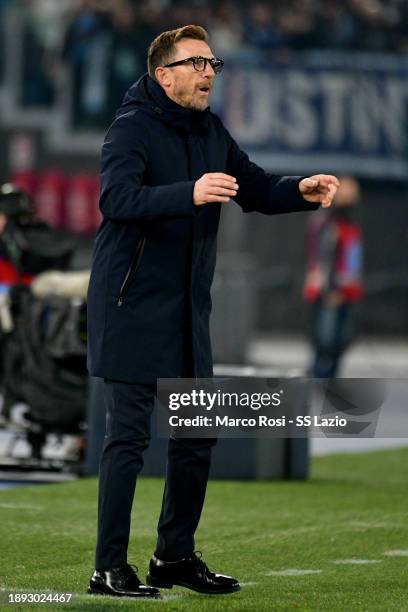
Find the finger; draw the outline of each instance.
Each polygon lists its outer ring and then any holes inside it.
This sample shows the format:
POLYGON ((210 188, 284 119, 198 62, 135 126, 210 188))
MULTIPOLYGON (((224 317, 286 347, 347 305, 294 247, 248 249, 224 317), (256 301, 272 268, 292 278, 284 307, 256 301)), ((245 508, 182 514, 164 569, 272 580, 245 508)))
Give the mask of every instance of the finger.
POLYGON ((329 188, 323 191, 321 189, 320 194, 324 197, 320 200, 326 205, 330 205, 334 197, 337 190, 338 189, 334 185, 329 188))
POLYGON ((207 198, 206 203, 217 202, 219 202, 226 203, 230 201, 230 199, 231 198, 222 196, 214 195, 208 195, 207 198))
POLYGON ((337 187, 333 185, 329 188, 329 192, 328 195, 329 195, 331 199, 333 199, 337 191, 337 187))
POLYGON ((209 182, 212 186, 218 186, 231 189, 235 189, 239 188, 237 183, 233 181, 220 178, 216 179, 210 179, 209 182))
POLYGON ((220 187, 216 188, 213 188, 209 189, 209 195, 215 195, 228 196, 232 197, 236 195, 237 194, 237 190, 232 189, 228 189, 220 187))
POLYGON ((327 186, 320 183, 316 189, 312 190, 321 197, 322 196, 328 196, 333 197, 335 192, 334 193, 333 189, 338 189, 333 186, 327 186))
POLYGON ((321 195, 317 194, 305 194, 305 195, 304 199, 309 202, 314 203, 321 203, 322 199, 323 199, 321 195))
POLYGON ((223 173, 209 173, 206 175, 210 178, 212 178, 225 179, 231 181, 236 182, 236 178, 230 175, 223 173))
POLYGON ((312 191, 318 186, 319 182, 314 178, 310 177, 302 180, 300 185, 303 191, 308 192, 312 191))
POLYGON ((340 182, 338 178, 336 176, 332 175, 328 175, 328 176, 332 183, 337 188, 341 187, 340 186, 340 182))
POLYGON ((323 185, 327 187, 331 185, 338 187, 340 186, 340 183, 336 176, 330 175, 325 175, 321 174, 323 175, 317 175, 316 177, 312 177, 317 179, 320 185, 323 185))

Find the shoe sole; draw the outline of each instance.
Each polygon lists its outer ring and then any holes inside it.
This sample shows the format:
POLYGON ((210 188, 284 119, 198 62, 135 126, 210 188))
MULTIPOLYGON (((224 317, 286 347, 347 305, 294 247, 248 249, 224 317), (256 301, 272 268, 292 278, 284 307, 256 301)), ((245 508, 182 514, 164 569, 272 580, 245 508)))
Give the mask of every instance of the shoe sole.
POLYGON ((88 586, 87 593, 91 595, 107 596, 116 597, 129 597, 135 599, 162 599, 160 594, 152 596, 153 595, 131 595, 127 594, 115 593, 94 589, 88 586))
POLYGON ((215 595, 229 594, 240 591, 241 587, 239 586, 234 588, 217 591, 210 591, 202 589, 195 588, 187 584, 181 582, 177 582, 169 583, 162 582, 154 578, 147 574, 146 580, 146 584, 153 587, 158 588, 167 589, 171 589, 175 586, 180 586, 202 594, 215 595))

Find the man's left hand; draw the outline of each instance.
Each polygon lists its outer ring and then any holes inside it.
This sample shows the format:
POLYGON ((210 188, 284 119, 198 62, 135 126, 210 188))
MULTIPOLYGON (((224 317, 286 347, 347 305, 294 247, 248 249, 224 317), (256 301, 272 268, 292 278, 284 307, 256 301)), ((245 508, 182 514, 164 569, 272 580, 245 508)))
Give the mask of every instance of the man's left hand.
POLYGON ((325 208, 330 206, 340 184, 339 180, 334 175, 329 175, 319 174, 303 179, 299 183, 299 189, 304 199, 309 202, 314 203, 318 202, 325 208))

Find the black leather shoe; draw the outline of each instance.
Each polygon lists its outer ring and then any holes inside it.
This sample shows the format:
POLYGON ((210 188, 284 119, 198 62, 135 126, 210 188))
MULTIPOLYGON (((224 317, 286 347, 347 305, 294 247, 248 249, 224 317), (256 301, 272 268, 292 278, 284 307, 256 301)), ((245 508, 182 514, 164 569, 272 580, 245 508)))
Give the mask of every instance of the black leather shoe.
POLYGON ((235 592, 241 589, 237 580, 231 577, 211 572, 201 558, 201 552, 199 557, 195 554, 177 561, 167 562, 161 560, 154 556, 151 559, 149 567, 149 573, 146 580, 147 584, 153 587, 171 589, 174 585, 183 586, 199 593, 212 594, 225 594, 235 592))
POLYGON ((124 596, 136 598, 162 598, 157 589, 143 585, 136 574, 137 568, 133 569, 134 568, 125 562, 121 566, 107 570, 95 570, 90 582, 88 593, 95 595, 107 595, 123 597, 124 596))

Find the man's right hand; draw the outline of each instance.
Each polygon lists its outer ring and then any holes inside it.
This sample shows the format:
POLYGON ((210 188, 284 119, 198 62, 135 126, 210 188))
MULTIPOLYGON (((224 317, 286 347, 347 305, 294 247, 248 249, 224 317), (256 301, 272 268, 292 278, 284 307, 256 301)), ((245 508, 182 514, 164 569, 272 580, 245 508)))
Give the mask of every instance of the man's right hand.
POLYGON ((236 196, 238 189, 238 185, 235 178, 229 175, 222 173, 205 173, 200 179, 195 182, 193 194, 193 203, 198 206, 212 202, 228 202, 230 198, 236 196))

